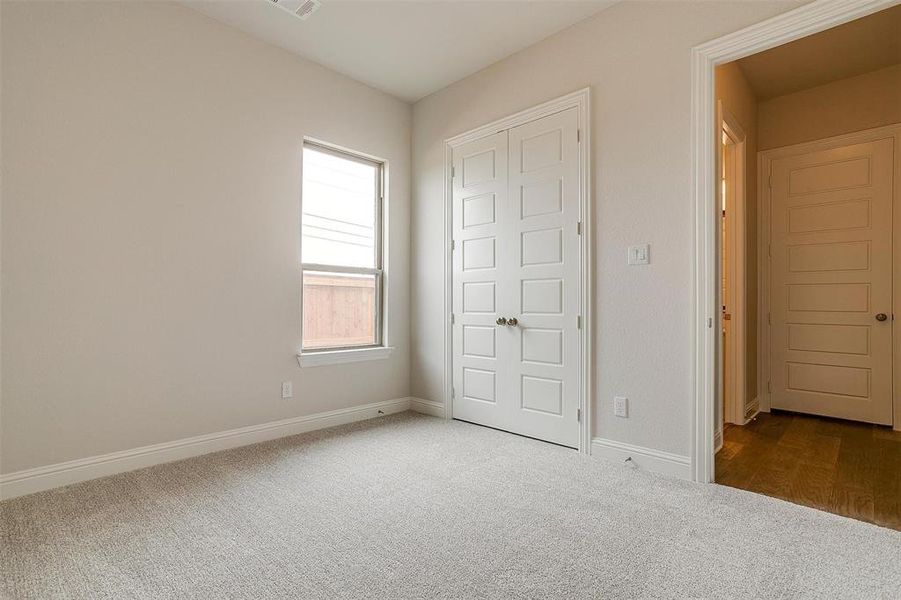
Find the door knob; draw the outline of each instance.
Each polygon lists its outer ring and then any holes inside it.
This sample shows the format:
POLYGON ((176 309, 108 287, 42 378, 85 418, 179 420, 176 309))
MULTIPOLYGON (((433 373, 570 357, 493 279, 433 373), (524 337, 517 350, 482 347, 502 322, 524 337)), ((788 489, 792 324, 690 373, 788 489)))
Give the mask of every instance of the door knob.
POLYGON ((884 313, 879 313, 875 317, 877 321, 883 322, 887 320, 888 318, 886 314, 884 313))
POLYGON ((504 317, 499 317, 496 321, 497 324, 500 325, 506 325, 508 322, 506 318, 504 317))
POLYGON ((518 320, 514 317, 511 317, 511 318, 507 320, 507 325, 511 326, 515 326, 518 324, 518 320))

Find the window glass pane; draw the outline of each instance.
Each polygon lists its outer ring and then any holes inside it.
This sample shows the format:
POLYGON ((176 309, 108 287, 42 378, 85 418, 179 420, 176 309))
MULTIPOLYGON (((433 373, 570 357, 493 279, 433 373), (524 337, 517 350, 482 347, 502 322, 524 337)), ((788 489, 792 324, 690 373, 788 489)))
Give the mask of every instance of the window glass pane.
POLYGON ((377 343, 376 330, 377 276, 305 271, 303 275, 303 349, 373 345, 377 343))
POLYGON ((303 154, 302 241, 302 262, 309 264, 322 264, 376 268, 376 219, 378 166, 320 151, 313 147, 305 146, 303 154))

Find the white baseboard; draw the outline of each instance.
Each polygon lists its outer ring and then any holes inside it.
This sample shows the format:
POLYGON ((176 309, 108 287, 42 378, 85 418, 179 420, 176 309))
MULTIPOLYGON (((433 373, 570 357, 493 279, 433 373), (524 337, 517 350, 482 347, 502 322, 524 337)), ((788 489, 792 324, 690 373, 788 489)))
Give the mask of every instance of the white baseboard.
POLYGON ((631 462, 643 469, 673 477, 688 480, 692 480, 690 457, 601 438, 594 438, 592 442, 591 455, 622 464, 631 458, 631 462))
POLYGON ((412 397, 410 399, 411 405, 410 407, 413 411, 429 415, 443 418, 445 415, 445 410, 444 403, 412 397))
POLYGON ((760 395, 753 400, 747 404, 745 414, 745 425, 749 422, 759 414, 761 410, 761 406, 760 395))
POLYGON ((159 464, 321 429, 405 411, 411 408, 411 397, 400 398, 245 427, 71 461, 0 475, 0 499, 7 499, 84 481, 159 464))

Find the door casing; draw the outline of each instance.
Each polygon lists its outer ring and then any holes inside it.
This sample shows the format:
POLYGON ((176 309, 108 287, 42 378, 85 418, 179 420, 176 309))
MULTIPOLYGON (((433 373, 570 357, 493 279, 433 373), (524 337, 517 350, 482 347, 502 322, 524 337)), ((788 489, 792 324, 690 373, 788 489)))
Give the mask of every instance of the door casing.
POLYGON ((758 338, 759 392, 760 410, 769 412, 771 405, 771 393, 769 387, 772 366, 770 360, 771 333, 768 318, 771 308, 770 264, 766 251, 770 243, 771 205, 769 178, 772 161, 778 158, 889 138, 893 139, 894 152, 893 161, 893 255, 892 274, 893 304, 892 309, 894 314, 892 347, 893 351, 892 387, 893 391, 893 429, 901 432, 901 337, 897 329, 901 323, 901 279, 901 124, 896 124, 758 152, 758 190, 759 204, 758 241, 760 252, 758 292, 758 304, 760 312, 758 338))
POLYGON ((580 416, 579 453, 590 454, 592 427, 592 393, 593 307, 593 226, 590 169, 590 87, 579 90, 468 131, 445 140, 445 200, 444 204, 445 268, 444 312, 445 322, 444 417, 451 420, 453 413, 452 384, 453 380, 452 316, 453 295, 453 186, 452 173, 454 148, 468 142, 572 108, 578 111, 579 131, 580 235, 580 265, 581 291, 580 306, 581 328, 580 392, 579 396, 580 416))
MULTIPOLYGON (((732 300, 729 348, 722 348, 718 372, 723 374, 725 366, 731 363, 732 379, 725 382, 728 387, 728 402, 724 403, 719 396, 724 386, 717 385, 718 405, 725 407, 716 425, 717 429, 715 445, 718 450, 722 443, 722 429, 725 422, 741 425, 746 424, 748 415, 756 411, 746 399, 746 328, 747 324, 746 291, 746 266, 747 262, 746 239, 746 134, 737 119, 720 100, 718 104, 718 122, 722 133, 728 136, 733 147, 733 157, 734 163, 732 193, 732 215, 727 214, 727 228, 731 249, 726 276, 732 300)), ((722 144, 718 144, 718 161, 724 160, 722 144)), ((721 189, 717 186, 717 211, 721 205, 721 189)), ((721 163, 718 163, 717 173, 721 172, 721 163)))

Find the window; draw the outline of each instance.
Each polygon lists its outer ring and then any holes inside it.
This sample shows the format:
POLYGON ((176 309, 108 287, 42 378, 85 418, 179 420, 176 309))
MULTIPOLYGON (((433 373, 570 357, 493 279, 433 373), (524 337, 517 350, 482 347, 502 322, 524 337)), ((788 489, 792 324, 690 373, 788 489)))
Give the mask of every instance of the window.
POLYGON ((301 229, 302 291, 302 352, 382 346, 382 292, 384 288, 381 245, 382 229, 383 163, 312 143, 305 143, 303 150, 303 179, 301 229))

